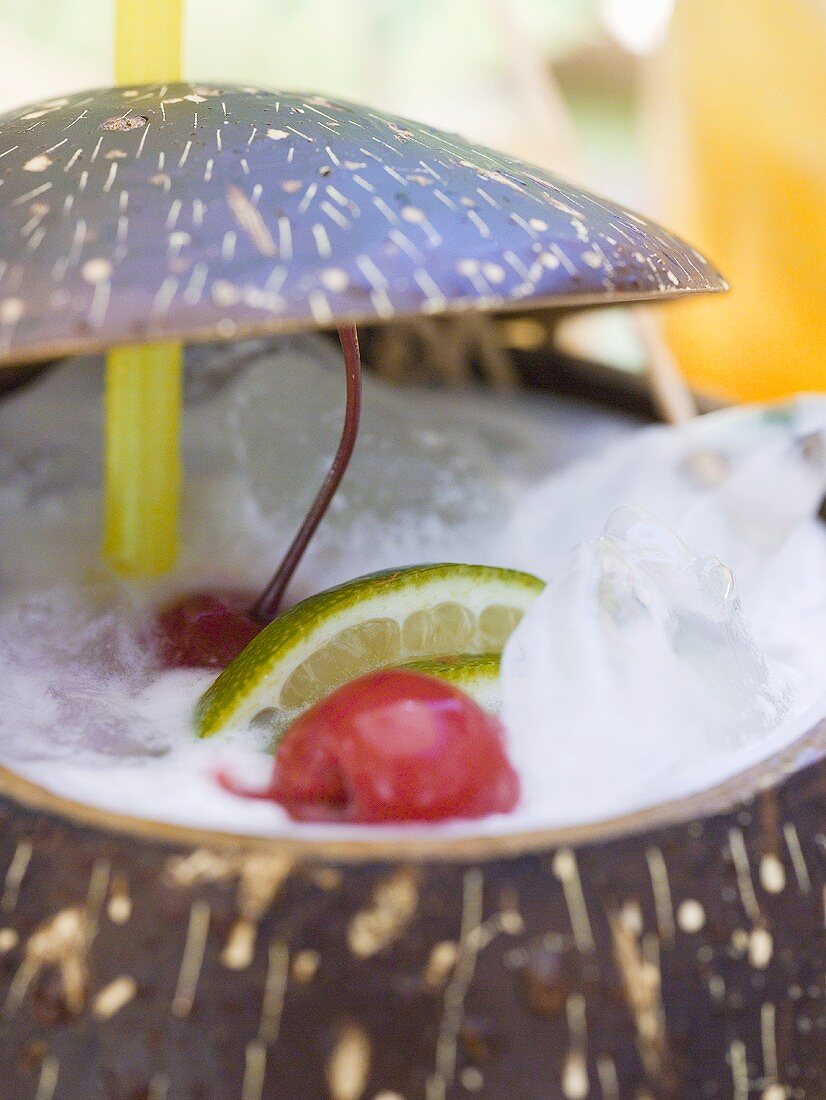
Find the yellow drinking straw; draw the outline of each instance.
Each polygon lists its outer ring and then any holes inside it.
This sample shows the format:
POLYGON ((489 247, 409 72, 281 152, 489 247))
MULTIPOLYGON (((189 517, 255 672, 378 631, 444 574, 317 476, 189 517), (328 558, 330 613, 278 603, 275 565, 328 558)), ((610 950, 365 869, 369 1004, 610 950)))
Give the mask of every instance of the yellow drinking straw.
MULTIPOLYGON (((169 569, 175 562, 178 549, 178 519, 181 476, 180 429, 182 378, 182 347, 176 343, 114 348, 107 357, 105 451, 105 520, 104 553, 110 565, 121 575, 134 577, 156 575, 169 569)), ((115 73, 117 84, 168 82, 180 79, 183 0, 116 0, 115 73)))

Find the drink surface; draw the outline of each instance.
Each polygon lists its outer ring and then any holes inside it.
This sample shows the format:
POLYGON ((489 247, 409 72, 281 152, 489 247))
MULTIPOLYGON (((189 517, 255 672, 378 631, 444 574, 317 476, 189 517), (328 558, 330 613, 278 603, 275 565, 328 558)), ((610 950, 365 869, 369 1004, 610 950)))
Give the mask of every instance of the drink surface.
MULTIPOLYGON (((372 570, 427 561, 471 561, 528 570, 549 582, 505 648, 502 685, 509 754, 523 782, 523 795, 514 812, 440 826, 448 834, 517 831, 612 816, 696 790, 770 753, 826 713, 822 668, 826 666, 826 527, 815 518, 826 484, 826 401, 811 399, 773 410, 736 410, 709 417, 678 432, 605 424, 593 450, 622 434, 605 452, 549 475, 567 448, 581 447, 582 409, 533 399, 432 395, 393 391, 373 382, 362 443, 333 514, 322 529, 291 600, 372 570)), ((265 725, 202 741, 195 738, 191 717, 195 702, 215 676, 214 670, 169 668, 145 640, 145 623, 155 609, 199 589, 255 590, 270 571, 335 443, 340 386, 336 356, 315 340, 294 339, 263 355, 224 352, 190 377, 184 439, 188 476, 184 515, 185 556, 176 575, 143 588, 88 568, 97 542, 97 364, 74 361, 0 405, 0 551, 0 670, 5 694, 0 720, 0 762, 65 796, 138 816, 244 833, 318 835, 360 833, 361 827, 293 824, 277 805, 237 798, 219 787, 214 774, 222 767, 250 786, 261 785, 272 765, 265 725)))

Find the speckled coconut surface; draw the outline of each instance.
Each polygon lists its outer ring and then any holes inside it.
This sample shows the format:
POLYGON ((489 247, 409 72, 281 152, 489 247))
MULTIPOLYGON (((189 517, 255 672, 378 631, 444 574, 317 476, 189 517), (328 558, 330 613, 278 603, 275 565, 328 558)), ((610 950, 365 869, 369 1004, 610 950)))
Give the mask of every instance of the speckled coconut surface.
POLYGON ((93 90, 27 106, 0 117, 0 363, 157 338, 196 340, 453 310, 671 297, 682 293, 724 289, 725 282, 702 255, 652 222, 508 156, 470 145, 460 137, 343 102, 245 87, 178 84, 93 90))

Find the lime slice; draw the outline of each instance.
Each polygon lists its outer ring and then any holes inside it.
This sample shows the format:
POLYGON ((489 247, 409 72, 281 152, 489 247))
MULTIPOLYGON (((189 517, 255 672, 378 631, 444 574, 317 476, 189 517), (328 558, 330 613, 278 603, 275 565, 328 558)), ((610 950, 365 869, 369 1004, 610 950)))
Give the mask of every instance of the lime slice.
POLYGON ((308 598, 274 620, 233 661, 202 696, 195 711, 198 733, 204 737, 232 728, 243 728, 260 714, 266 725, 277 731, 284 728, 301 711, 347 681, 377 668, 396 666, 412 660, 457 653, 474 654, 499 653, 511 633, 544 586, 537 577, 511 570, 463 564, 433 564, 371 574, 308 598))
POLYGON ((397 667, 412 671, 417 671, 452 684, 468 694, 481 706, 490 713, 497 714, 501 711, 500 668, 500 653, 487 653, 482 655, 465 654, 409 661, 397 667))

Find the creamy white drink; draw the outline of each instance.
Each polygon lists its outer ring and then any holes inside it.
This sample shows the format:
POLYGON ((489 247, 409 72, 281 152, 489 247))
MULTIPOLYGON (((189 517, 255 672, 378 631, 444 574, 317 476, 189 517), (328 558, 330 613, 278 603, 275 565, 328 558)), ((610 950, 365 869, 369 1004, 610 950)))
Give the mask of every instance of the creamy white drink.
MULTIPOLYGON (((374 569, 430 561, 463 561, 505 565, 534 572, 549 584, 505 648, 502 683, 509 749, 523 780, 523 798, 513 814, 439 827, 451 833, 516 831, 611 816, 675 797, 722 779, 789 742, 826 712, 826 527, 814 518, 826 484, 826 401, 812 397, 775 411, 745 409, 716 414, 682 429, 641 429, 605 419, 587 441, 578 437, 582 414, 576 407, 528 398, 456 397, 395 390, 373 383, 357 455, 292 590, 293 599, 374 569), (590 448, 585 462, 562 463, 590 448)), ((341 395, 337 356, 317 340, 295 340, 232 371, 218 360, 192 374, 185 424, 186 485, 182 560, 172 576, 153 584, 129 585, 105 573, 99 563, 99 371, 94 362, 72 361, 0 404, 0 581, 0 762, 58 794, 122 813, 243 833, 321 835, 331 826, 296 825, 277 805, 235 798, 215 785, 215 768, 226 764, 254 782, 272 766, 262 732, 244 729, 207 741, 196 740, 191 708, 215 673, 158 670, 141 637, 147 608, 178 592, 207 585, 259 587, 277 562, 335 446, 341 395)))

